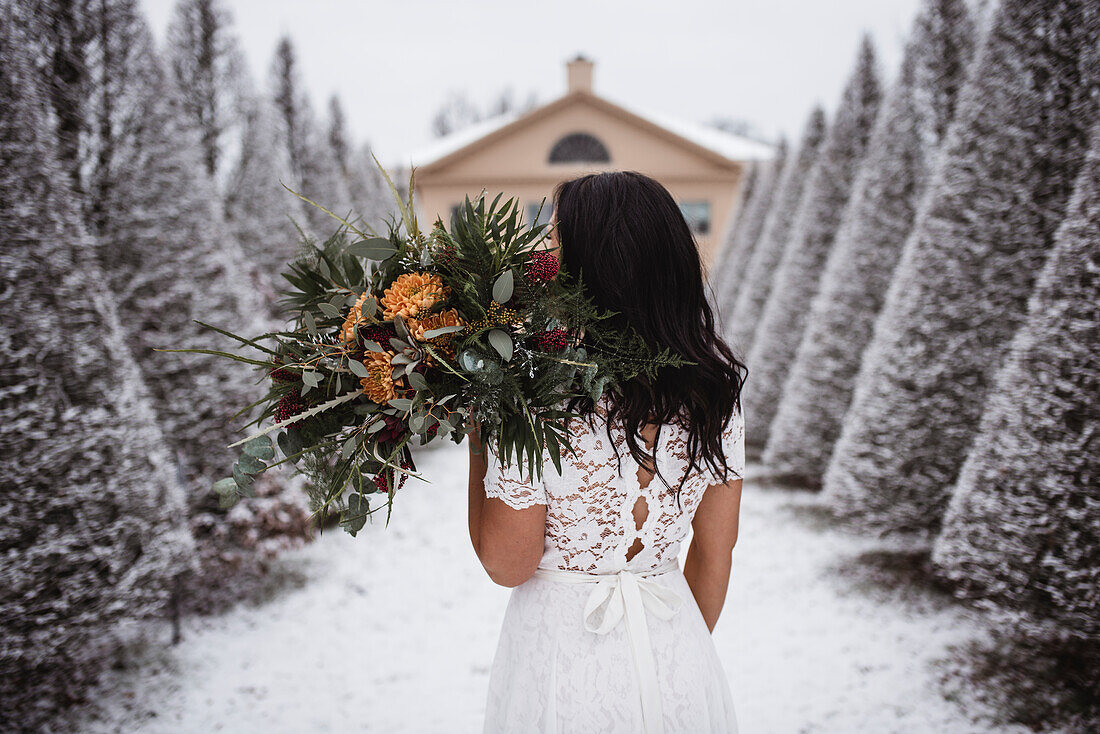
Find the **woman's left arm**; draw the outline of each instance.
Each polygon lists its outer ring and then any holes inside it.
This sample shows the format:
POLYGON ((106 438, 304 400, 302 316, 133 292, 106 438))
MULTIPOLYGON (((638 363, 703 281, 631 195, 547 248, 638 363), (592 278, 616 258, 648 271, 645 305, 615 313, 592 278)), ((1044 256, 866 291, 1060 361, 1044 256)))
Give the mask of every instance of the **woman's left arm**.
POLYGON ((469 531, 474 550, 490 578, 500 586, 513 587, 522 584, 532 576, 542 557, 545 537, 546 503, 536 503, 521 509, 514 508, 499 497, 486 497, 485 480, 488 465, 485 446, 481 440, 479 430, 468 434, 470 460, 469 483, 469 531))

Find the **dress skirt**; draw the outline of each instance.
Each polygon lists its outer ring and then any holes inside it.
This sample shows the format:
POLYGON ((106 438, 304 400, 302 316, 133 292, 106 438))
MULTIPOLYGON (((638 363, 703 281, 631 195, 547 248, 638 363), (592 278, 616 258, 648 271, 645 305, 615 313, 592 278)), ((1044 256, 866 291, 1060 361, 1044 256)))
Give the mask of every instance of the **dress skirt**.
POLYGON ((626 618, 598 633, 586 625, 586 604, 591 604, 594 583, 565 583, 537 574, 511 591, 490 676, 484 734, 641 734, 646 731, 667 734, 737 734, 737 721, 728 680, 709 631, 679 565, 671 571, 650 577, 642 583, 656 584, 675 593, 683 601, 667 620, 649 611, 634 620, 643 620, 652 652, 652 669, 638 665, 638 627, 632 635, 626 618), (651 712, 649 723, 643 719, 643 687, 659 698, 659 725, 651 712))

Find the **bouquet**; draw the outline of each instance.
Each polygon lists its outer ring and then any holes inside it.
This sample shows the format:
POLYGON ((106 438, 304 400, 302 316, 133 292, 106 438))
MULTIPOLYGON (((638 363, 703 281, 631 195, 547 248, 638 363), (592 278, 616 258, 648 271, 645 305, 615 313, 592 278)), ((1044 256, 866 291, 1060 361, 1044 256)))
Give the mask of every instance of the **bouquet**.
POLYGON ((416 470, 410 446, 449 439, 457 443, 479 426, 487 446, 507 465, 513 460, 532 477, 542 477, 544 448, 559 472, 561 449, 573 451, 565 425, 575 415, 564 408, 566 399, 587 394, 594 399, 621 380, 688 363, 666 350, 652 350, 636 332, 611 329, 605 322, 614 313, 598 310, 585 294, 580 275, 562 271, 549 245, 549 224, 523 224, 516 199, 486 201, 485 192, 463 204, 446 229, 440 218, 426 235, 418 227, 412 201, 413 175, 404 201, 385 170, 381 170, 398 204, 385 236, 377 236, 292 191, 339 222, 335 233, 320 245, 310 243, 282 275, 290 286, 281 303, 290 316, 286 330, 247 338, 210 324, 198 323, 259 352, 257 357, 206 349, 170 350, 212 354, 253 365, 268 383, 267 395, 238 413, 263 406, 251 424, 260 429, 235 443, 242 451, 229 476, 213 484, 223 508, 251 495, 254 478, 271 467, 287 463, 306 476, 311 510, 323 528, 327 515, 338 512, 341 526, 354 536, 383 505, 388 523, 395 493, 416 470))

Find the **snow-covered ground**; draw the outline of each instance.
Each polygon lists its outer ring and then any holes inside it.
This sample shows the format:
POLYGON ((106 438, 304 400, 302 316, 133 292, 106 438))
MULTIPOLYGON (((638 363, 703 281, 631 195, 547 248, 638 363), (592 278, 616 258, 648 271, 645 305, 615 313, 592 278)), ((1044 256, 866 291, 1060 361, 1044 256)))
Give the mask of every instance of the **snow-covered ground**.
MULTIPOLYGON (((297 579, 263 605, 244 605, 220 617, 188 620, 181 645, 147 650, 105 682, 98 710, 82 712, 83 731, 162 734, 233 733, 375 732, 418 734, 480 732, 489 669, 510 590, 495 586, 483 572, 469 543, 466 521, 466 448, 449 447, 419 456, 419 466, 433 484, 411 483, 397 496, 389 529, 381 518, 354 539, 335 528, 310 546, 282 557, 281 573, 297 579)), ((835 733, 843 734, 1023 732, 990 726, 978 704, 948 702, 937 682, 948 647, 983 634, 981 624, 951 604, 916 604, 862 591, 834 567, 875 546, 871 541, 840 533, 814 520, 818 499, 814 494, 761 488, 749 469, 742 500, 742 523, 727 604, 713 635, 731 683, 743 734, 835 733)))

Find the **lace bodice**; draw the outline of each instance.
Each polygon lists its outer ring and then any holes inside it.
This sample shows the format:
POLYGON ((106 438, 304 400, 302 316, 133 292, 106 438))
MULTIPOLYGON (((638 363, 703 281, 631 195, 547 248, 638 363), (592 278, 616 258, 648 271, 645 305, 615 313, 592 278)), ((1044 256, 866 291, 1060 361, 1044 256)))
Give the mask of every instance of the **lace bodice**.
MULTIPOLYGON (((484 486, 487 497, 498 497, 517 510, 537 504, 547 505, 545 547, 540 567, 609 574, 624 569, 638 571, 657 567, 669 558, 676 558, 706 487, 724 482, 705 465, 692 471, 683 484, 678 508, 674 493, 657 476, 639 478, 639 465, 630 454, 622 426, 611 424, 611 437, 621 460, 622 473, 606 431, 606 395, 598 404, 592 428, 580 418, 570 421, 570 437, 577 456, 562 448, 560 477, 549 457, 544 457, 543 479, 530 482, 513 465, 504 467, 490 449, 487 453, 487 469, 484 486), (645 516, 639 529, 634 512, 636 504, 644 506, 638 517, 645 516)), ((688 464, 687 431, 678 424, 665 424, 658 428, 655 453, 661 474, 674 489, 688 464)), ((723 448, 729 468, 739 477, 744 472, 744 425, 741 413, 736 410, 723 431, 723 448)), ((645 449, 646 441, 640 435, 638 443, 645 449)))

